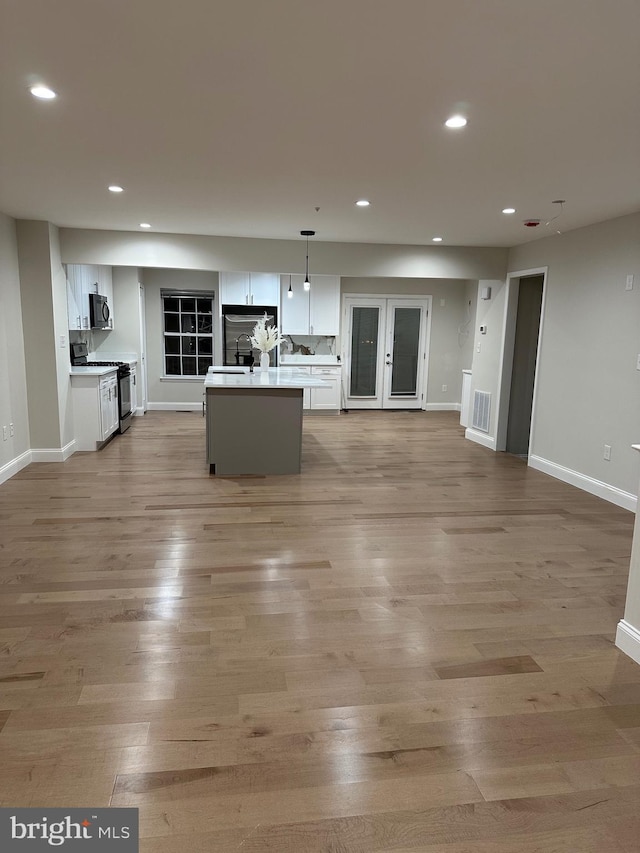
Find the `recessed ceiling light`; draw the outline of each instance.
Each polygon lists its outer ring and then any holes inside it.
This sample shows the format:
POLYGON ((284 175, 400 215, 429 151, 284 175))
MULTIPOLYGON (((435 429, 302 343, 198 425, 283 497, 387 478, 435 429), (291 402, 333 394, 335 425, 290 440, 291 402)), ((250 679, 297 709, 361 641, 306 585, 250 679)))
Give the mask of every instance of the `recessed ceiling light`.
POLYGON ((118 193, 123 192, 123 187, 122 187, 118 185, 110 185, 108 188, 109 191, 114 193, 118 193))
POLYGON ((370 203, 369 201, 365 199, 361 199, 356 202, 356 206, 363 207, 367 207, 371 204, 370 203))
POLYGON ((467 119, 460 115, 454 115, 445 121, 445 125, 450 128, 461 128, 467 125, 467 119))
POLYGON ((149 223, 140 223, 140 227, 143 228, 151 228, 151 224, 149 223))
POLYGON ((503 214, 514 214, 516 211, 516 209, 511 207, 506 207, 508 208, 504 208, 502 211, 503 214))
POLYGON ((35 97, 41 99, 53 99, 58 95, 51 89, 43 85, 35 85, 30 88, 31 94, 35 97))
POLYGON ((438 236, 437 236, 432 238, 432 242, 442 242, 443 238, 438 236))

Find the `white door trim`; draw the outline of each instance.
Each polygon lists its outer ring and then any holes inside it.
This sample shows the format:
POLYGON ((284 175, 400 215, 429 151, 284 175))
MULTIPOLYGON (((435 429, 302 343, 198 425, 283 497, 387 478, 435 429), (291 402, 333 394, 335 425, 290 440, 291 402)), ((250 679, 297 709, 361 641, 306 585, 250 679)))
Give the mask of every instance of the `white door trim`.
POLYGON ((515 271, 507 273, 501 349, 498 379, 498 403, 495 450, 504 451, 506 447, 511 383, 520 279, 538 275, 543 275, 542 300, 537 344, 536 361, 529 441, 529 456, 534 453, 534 435, 536 420, 536 408, 538 393, 539 370, 544 324, 547 288, 548 266, 515 271))
MULTIPOLYGON (((350 370, 351 331, 350 322, 350 307, 355 299, 370 303, 380 303, 381 314, 386 326, 389 301, 397 303, 418 304, 426 310, 423 347, 423 364, 419 374, 417 392, 421 404, 414 408, 425 410, 427 406, 427 396, 433 296, 429 295, 382 293, 344 293, 342 297, 342 320, 341 327, 344 331, 341 341, 342 383, 343 408, 374 409, 383 408, 384 394, 383 366, 385 354, 384 350, 385 342, 378 350, 378 374, 377 379, 381 387, 377 391, 376 398, 370 402, 358 402, 355 406, 351 405, 353 399, 348 396, 350 370)), ((397 408, 403 408, 400 404, 397 408)))

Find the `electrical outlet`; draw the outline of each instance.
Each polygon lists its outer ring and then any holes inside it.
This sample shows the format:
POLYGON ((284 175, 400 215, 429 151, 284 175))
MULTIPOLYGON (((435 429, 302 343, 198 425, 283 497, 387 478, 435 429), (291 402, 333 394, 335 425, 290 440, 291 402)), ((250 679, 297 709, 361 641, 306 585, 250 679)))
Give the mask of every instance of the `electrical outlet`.
POLYGON ((636 369, 639 370, 640 370, 640 354, 637 355, 636 369))
POLYGON ((440 307, 445 307, 445 305, 446 303, 444 298, 443 298, 441 299, 440 300, 440 307))
POLYGON ((9 425, 9 433, 12 438, 14 435, 14 425, 15 424, 11 423, 9 425))
POLYGON ((626 279, 625 290, 629 291, 633 289, 634 279, 634 274, 630 274, 625 277, 627 278, 626 279))
POLYGON ((604 460, 606 461, 610 461, 611 459, 611 446, 606 444, 604 446, 604 460))
POLYGON ((65 348, 66 346, 66 336, 64 335, 60 335, 60 348, 65 348))
POLYGON ((479 343, 477 343, 476 348, 476 352, 479 353, 481 352, 481 344, 479 343))
POLYGON ((449 387, 445 384, 443 384, 442 387, 442 392, 447 392, 448 388, 449 387))
POLYGON ((3 440, 6 441, 8 437, 8 429, 6 425, 5 424, 2 428, 3 440))

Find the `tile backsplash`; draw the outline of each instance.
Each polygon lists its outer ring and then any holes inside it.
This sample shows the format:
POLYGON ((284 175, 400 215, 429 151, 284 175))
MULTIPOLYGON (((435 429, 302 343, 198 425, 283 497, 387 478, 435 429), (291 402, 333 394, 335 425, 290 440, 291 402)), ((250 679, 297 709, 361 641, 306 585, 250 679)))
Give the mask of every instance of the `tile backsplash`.
POLYGON ((281 345, 281 353, 284 355, 297 355, 304 356, 320 355, 335 356, 337 353, 336 336, 302 335, 284 335, 287 343, 281 345))

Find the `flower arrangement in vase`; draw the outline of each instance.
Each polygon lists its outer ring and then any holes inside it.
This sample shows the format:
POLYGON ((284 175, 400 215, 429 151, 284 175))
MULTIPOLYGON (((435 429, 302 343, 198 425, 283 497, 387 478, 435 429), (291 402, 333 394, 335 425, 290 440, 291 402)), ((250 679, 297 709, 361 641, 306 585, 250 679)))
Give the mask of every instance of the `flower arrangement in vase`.
POLYGON ((257 321, 254 327, 251 339, 252 345, 260 351, 260 368, 264 370, 268 369, 270 362, 269 352, 275 347, 284 342, 285 340, 281 335, 277 326, 267 326, 267 316, 265 312, 264 317, 257 321))

